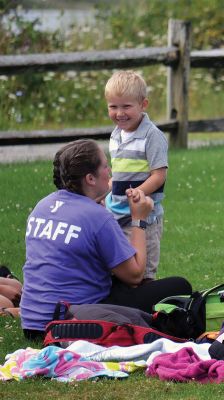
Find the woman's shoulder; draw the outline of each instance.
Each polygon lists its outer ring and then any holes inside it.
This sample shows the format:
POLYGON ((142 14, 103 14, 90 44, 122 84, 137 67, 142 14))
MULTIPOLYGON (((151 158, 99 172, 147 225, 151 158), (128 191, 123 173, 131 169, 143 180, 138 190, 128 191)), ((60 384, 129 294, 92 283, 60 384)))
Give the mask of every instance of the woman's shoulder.
POLYGON ((114 220, 113 214, 107 210, 105 206, 102 205, 94 202, 91 202, 90 207, 94 216, 94 218, 98 220, 98 221, 107 220, 114 220))
POLYGON ((119 226, 112 213, 107 210, 106 207, 93 201, 89 201, 87 206, 85 215, 87 220, 91 220, 91 224, 96 227, 96 231, 101 230, 101 228, 105 225, 117 225, 119 226))

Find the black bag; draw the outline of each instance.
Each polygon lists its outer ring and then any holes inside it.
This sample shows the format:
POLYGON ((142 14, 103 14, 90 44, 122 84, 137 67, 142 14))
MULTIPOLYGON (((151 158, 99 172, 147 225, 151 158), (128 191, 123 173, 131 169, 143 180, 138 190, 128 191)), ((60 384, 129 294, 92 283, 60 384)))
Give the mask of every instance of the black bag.
MULTIPOLYGON (((200 292, 196 291, 189 296, 171 296, 164 299, 157 303, 153 308, 153 312, 159 312, 161 318, 162 316, 161 312, 165 313, 164 319, 165 331, 176 336, 196 339, 203 333, 206 331, 219 331, 224 319, 224 283, 200 292)), ((160 328, 163 329, 162 325, 160 328)))

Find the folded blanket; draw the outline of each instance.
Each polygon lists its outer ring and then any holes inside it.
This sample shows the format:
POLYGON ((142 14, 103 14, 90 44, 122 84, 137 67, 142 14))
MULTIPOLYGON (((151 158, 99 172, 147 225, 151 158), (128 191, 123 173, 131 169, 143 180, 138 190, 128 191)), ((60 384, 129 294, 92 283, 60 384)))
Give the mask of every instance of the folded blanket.
POLYGON ((155 357, 151 365, 147 368, 146 373, 147 376, 158 376, 162 380, 172 380, 181 382, 185 382, 190 380, 194 380, 203 383, 213 382, 220 383, 224 381, 224 362, 212 359, 208 360, 201 360, 192 348, 183 348, 178 351, 174 353, 163 354, 155 357))

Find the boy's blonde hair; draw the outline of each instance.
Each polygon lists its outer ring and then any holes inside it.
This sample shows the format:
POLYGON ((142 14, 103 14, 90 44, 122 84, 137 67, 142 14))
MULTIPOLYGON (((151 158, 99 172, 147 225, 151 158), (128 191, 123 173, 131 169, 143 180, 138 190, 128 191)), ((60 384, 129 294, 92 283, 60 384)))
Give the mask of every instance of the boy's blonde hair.
POLYGON ((140 102, 147 97, 147 86, 145 81, 140 74, 133 71, 118 71, 113 74, 106 84, 105 89, 105 96, 106 100, 110 100, 111 97, 116 96, 120 97, 125 96, 129 96, 136 100, 140 102))

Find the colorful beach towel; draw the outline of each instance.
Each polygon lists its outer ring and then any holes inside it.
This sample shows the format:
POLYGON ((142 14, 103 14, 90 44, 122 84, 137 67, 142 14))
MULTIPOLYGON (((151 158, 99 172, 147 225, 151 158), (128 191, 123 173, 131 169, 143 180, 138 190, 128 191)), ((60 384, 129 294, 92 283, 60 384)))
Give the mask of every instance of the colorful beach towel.
POLYGON ((50 346, 41 350, 29 348, 18 350, 6 357, 6 361, 4 365, 0 367, 0 380, 12 380, 10 379, 21 380, 38 376, 55 379, 59 381, 68 382, 75 380, 91 379, 104 376, 112 378, 127 378, 130 373, 140 369, 146 368, 146 363, 141 361, 137 362, 127 361, 129 362, 100 362, 87 360, 78 353, 66 349, 62 349, 56 346, 50 346))

